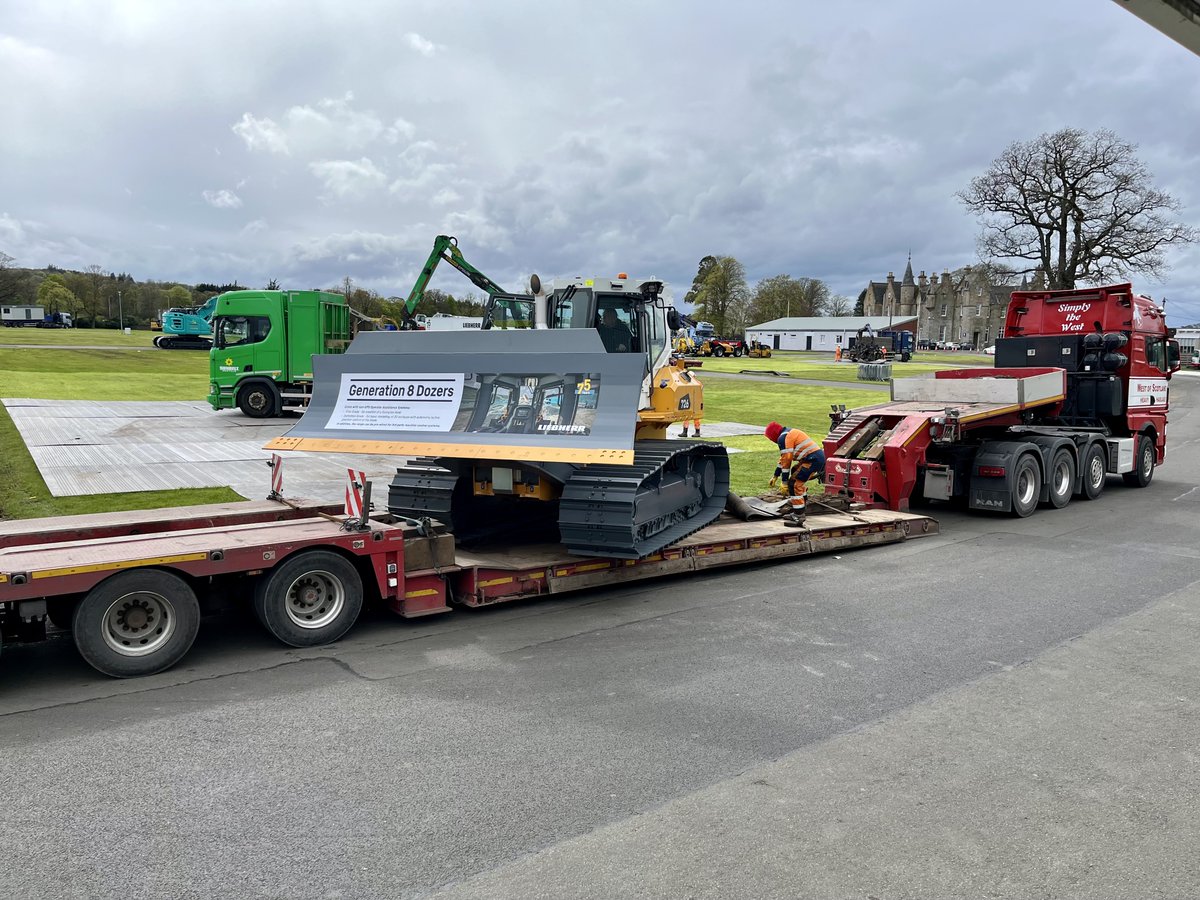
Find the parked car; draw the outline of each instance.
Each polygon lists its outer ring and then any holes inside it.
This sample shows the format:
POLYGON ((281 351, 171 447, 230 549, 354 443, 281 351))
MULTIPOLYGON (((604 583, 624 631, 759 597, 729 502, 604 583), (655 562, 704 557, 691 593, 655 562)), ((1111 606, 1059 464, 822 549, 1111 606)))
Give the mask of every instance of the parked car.
POLYGON ((996 348, 994 344, 990 346, 985 348, 983 352, 987 355, 991 356, 995 356, 996 348))

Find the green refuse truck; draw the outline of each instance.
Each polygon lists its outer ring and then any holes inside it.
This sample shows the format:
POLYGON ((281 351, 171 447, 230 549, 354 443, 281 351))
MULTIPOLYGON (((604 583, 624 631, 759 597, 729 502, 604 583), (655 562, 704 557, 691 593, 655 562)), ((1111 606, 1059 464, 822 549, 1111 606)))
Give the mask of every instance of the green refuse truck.
POLYGON ((237 408, 251 418, 278 416, 285 408, 306 406, 312 390, 314 355, 337 354, 344 352, 352 337, 350 310, 343 295, 317 291, 248 290, 228 292, 218 297, 212 319, 213 344, 210 353, 210 384, 208 401, 214 410, 237 408))

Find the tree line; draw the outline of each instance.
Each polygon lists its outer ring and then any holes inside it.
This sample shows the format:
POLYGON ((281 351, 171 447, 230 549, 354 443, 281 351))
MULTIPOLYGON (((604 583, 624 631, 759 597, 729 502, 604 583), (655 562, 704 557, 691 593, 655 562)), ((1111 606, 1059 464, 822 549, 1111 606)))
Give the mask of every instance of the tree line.
POLYGON ((693 318, 712 323, 718 334, 731 336, 743 333, 747 327, 784 317, 844 316, 854 313, 854 303, 848 298, 833 294, 827 284, 820 279, 782 274, 761 279, 752 289, 748 283, 744 265, 734 257, 709 255, 702 258, 692 285, 683 300, 694 306, 693 318))
MULTIPOLYGON (((7 306, 39 306, 49 313, 69 313, 78 327, 116 328, 121 327, 145 328, 170 308, 198 308, 214 295, 247 288, 235 282, 186 284, 148 280, 140 283, 127 273, 113 273, 96 264, 90 265, 80 272, 50 265, 43 269, 26 269, 13 266, 16 259, 0 250, 0 304, 7 306)), ((405 298, 389 297, 357 286, 347 276, 340 285, 325 290, 343 294, 354 309, 370 317, 401 318, 405 298)), ((460 298, 446 292, 429 289, 414 313, 472 316, 483 315, 483 299, 469 294, 460 298)), ((263 289, 280 290, 280 283, 272 278, 263 289)))

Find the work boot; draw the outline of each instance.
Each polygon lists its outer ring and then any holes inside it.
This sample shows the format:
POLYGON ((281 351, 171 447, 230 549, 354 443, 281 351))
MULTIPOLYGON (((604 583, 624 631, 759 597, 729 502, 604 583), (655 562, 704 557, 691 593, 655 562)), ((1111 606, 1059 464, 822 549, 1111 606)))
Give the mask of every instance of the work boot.
POLYGON ((699 426, 695 426, 695 437, 699 437, 701 433, 700 430, 699 426))

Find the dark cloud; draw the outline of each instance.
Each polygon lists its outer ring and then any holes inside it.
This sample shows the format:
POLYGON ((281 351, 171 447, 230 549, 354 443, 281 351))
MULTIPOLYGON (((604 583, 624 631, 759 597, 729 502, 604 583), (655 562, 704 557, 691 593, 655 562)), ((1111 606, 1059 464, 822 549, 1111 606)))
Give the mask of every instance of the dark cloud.
MULTIPOLYGON (((1108 127, 1135 143, 1159 184, 1184 202, 1188 221, 1200 222, 1200 61, 1112 3, 1019 0, 999 7, 944 0, 824 3, 768 1, 739 6, 709 2, 459 2, 239 4, 46 3, 11 8, 1 29, 0 248, 24 265, 103 266, 147 277, 331 287, 346 276, 386 294, 406 294, 437 233, 457 233, 468 257, 503 284, 519 288, 532 270, 547 276, 615 271, 652 272, 685 291, 702 255, 735 254, 753 279, 784 273, 824 278, 836 292, 855 296, 867 280, 902 270, 910 250, 917 270, 952 268, 974 261, 976 227, 954 196, 1009 143, 1067 126, 1108 127)), ((1173 270, 1163 283, 1143 286, 1200 316, 1200 250, 1172 253, 1173 270)), ((452 290, 466 287, 450 272, 435 283, 452 290)))

